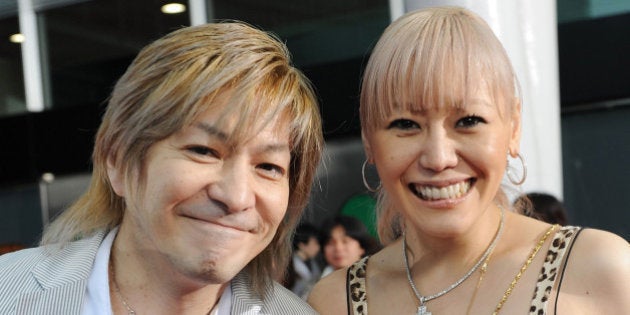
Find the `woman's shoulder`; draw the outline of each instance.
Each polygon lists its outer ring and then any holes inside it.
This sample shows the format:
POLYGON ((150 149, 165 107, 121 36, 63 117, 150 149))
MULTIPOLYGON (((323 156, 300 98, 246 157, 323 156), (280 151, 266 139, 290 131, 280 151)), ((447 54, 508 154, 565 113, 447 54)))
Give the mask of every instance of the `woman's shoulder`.
POLYGON ((608 274, 618 272, 630 272, 630 244, 620 236, 606 231, 596 229, 584 228, 575 240, 573 252, 568 263, 575 270, 584 271, 588 270, 589 273, 608 274))
POLYGON ((308 303, 317 311, 322 314, 339 314, 343 313, 347 310, 346 289, 346 276, 348 268, 344 268, 335 271, 327 275, 317 282, 309 294, 308 299, 308 303))
POLYGON ((562 285, 561 292, 570 292, 573 297, 583 297, 583 299, 578 298, 575 302, 584 303, 583 309, 591 308, 599 311, 603 311, 602 307, 611 306, 617 311, 621 310, 630 311, 630 302, 627 298, 630 294, 630 252, 630 244, 620 236, 603 230, 584 228, 575 239, 570 254, 567 258, 564 279, 562 285))

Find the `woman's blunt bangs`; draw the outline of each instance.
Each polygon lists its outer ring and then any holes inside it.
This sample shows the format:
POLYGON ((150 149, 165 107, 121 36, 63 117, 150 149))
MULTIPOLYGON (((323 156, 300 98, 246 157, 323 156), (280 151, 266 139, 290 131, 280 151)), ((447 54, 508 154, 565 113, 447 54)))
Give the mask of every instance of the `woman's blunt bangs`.
POLYGON ((366 67, 361 93, 361 115, 363 131, 369 133, 395 111, 404 111, 417 112, 422 110, 444 108, 464 108, 467 102, 480 88, 487 89, 495 104, 503 106, 512 104, 515 97, 515 80, 511 65, 503 48, 493 33, 483 29, 484 21, 457 8, 440 8, 442 9, 411 12, 397 20, 388 27, 377 44, 366 67))

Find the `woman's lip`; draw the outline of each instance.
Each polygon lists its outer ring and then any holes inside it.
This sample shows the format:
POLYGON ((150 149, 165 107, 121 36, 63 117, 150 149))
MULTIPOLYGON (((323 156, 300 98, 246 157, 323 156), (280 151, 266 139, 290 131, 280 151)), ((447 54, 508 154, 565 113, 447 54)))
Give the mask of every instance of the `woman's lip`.
POLYGON ((457 200, 462 198, 468 194, 475 182, 474 178, 468 178, 470 179, 455 181, 441 182, 437 185, 435 185, 436 181, 429 185, 425 183, 421 184, 416 183, 412 184, 409 184, 409 189, 420 199, 427 202, 449 200, 457 200), (448 183, 448 185, 444 185, 444 183, 448 183))
POLYGON ((475 177, 465 176, 467 177, 455 178, 440 180, 434 180, 436 179, 423 181, 421 180, 412 182, 411 184, 419 186, 443 187, 471 180, 475 177))

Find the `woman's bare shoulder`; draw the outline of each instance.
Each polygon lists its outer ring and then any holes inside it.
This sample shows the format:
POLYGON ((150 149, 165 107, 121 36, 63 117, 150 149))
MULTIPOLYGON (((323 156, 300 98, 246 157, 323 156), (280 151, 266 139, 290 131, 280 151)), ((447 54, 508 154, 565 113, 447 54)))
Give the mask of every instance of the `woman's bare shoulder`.
POLYGON ((313 288, 308 297, 308 302, 315 310, 321 314, 344 314, 347 312, 346 289, 346 278, 347 268, 342 268, 344 269, 337 270, 321 279, 313 288))
POLYGON ((569 293, 575 297, 580 297, 574 302, 582 304, 583 309, 590 309, 605 313, 613 313, 623 309, 625 314, 630 314, 630 302, 628 298, 630 292, 630 244, 618 235, 605 231, 590 228, 583 230, 575 242, 567 263, 561 292, 569 293), (603 307, 611 307, 610 312, 604 312, 603 307))
POLYGON ((630 244, 623 238, 615 234, 601 230, 588 228, 583 230, 575 241, 570 259, 569 264, 581 271, 588 270, 591 272, 600 272, 604 273, 617 272, 630 272, 630 244))

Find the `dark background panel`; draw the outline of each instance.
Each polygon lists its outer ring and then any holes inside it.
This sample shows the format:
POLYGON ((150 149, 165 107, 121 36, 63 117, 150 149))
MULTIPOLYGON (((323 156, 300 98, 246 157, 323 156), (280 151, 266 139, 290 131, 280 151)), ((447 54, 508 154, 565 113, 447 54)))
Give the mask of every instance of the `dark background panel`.
POLYGON ((630 97, 630 13, 602 18, 578 21, 560 24, 558 28, 559 71, 560 79, 560 93, 563 108, 568 108, 592 102, 596 102, 630 97))

